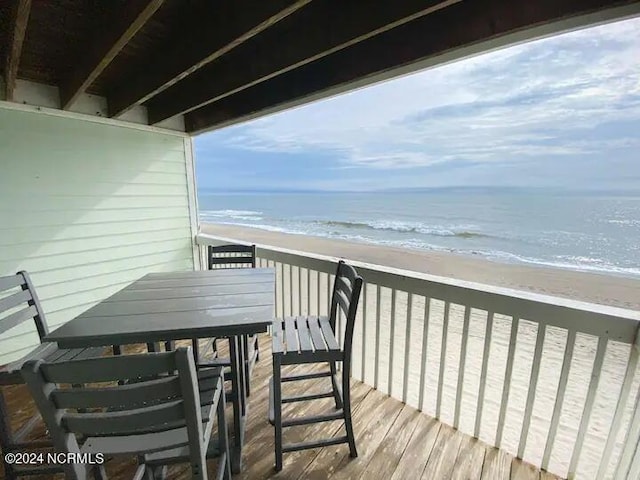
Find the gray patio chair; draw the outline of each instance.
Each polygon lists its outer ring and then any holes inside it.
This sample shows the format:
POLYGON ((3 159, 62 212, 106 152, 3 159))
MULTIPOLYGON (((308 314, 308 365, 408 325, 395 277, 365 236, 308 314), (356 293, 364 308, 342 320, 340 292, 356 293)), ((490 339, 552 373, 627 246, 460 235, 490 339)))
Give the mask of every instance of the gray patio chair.
MULTIPOLYGON (((28 436, 39 423, 39 416, 35 415, 15 432, 12 431, 9 413, 5 403, 3 391, 5 386, 24 384, 20 371, 25 362, 35 359, 43 359, 49 362, 58 362, 67 360, 100 356, 104 353, 105 348, 68 349, 58 349, 57 344, 45 342, 39 345, 25 356, 8 364, 0 366, 0 448, 3 453, 28 451, 50 447, 52 443, 48 440, 28 441, 28 436)), ((28 321, 33 321, 40 341, 48 334, 48 328, 42 308, 33 285, 27 272, 21 271, 16 274, 0 278, 0 335, 28 321)), ((48 474, 62 470, 55 466, 21 466, 8 464, 2 454, 6 479, 11 480, 24 475, 48 474)))
MULTIPOLYGON (((256 245, 250 245, 228 244, 229 245, 212 246, 208 246, 207 251, 207 262, 209 270, 216 269, 239 268, 255 268, 256 264, 256 245)), ((242 339, 242 348, 245 353, 245 359, 243 367, 246 380, 244 383, 247 397, 250 395, 250 377, 252 364, 259 359, 258 335, 250 337, 245 335, 242 339)), ((230 359, 218 359, 217 340, 218 339, 207 339, 207 343, 204 350, 212 349, 214 357, 218 360, 212 362, 201 359, 199 339, 192 339, 192 346, 199 365, 206 366, 217 366, 222 365, 230 368, 230 359)), ((169 350, 173 349, 173 345, 167 342, 166 349, 169 350)))
POLYGON ((276 471, 282 470, 282 453, 344 443, 348 443, 351 457, 356 457, 357 453, 352 424, 350 397, 350 380, 352 341, 356 314, 363 281, 354 268, 340 260, 337 270, 331 299, 329 316, 306 316, 290 317, 275 320, 273 324, 272 354, 273 362, 273 376, 270 381, 269 402, 269 422, 275 426, 275 455, 276 471), (282 428, 329 421, 344 420, 346 436, 286 445, 282 444, 282 428), (335 406, 339 411, 321 415, 282 419, 282 404, 332 397, 335 401, 335 406), (293 397, 282 397, 282 383, 314 379, 328 377, 331 381, 331 392, 293 397), (329 371, 284 377, 280 374, 283 365, 328 363, 329 371), (336 323, 340 310, 346 317, 344 343, 341 348, 336 337, 336 323), (336 362, 342 362, 342 384, 340 389, 337 375, 336 362))
MULTIPOLYGON (((190 348, 179 348, 172 352, 114 356, 48 364, 41 360, 30 360, 23 366, 21 371, 48 428, 57 452, 78 455, 103 455, 105 459, 120 456, 136 456, 139 464, 134 476, 134 480, 151 479, 158 468, 173 463, 189 462, 193 479, 208 480, 206 458, 213 425, 213 415, 217 414, 219 447, 221 452, 217 478, 230 479, 229 453, 222 374, 221 368, 205 369, 196 372, 194 359, 190 348), (70 383, 76 386, 63 388, 70 383)), ((106 479, 104 465, 78 464, 64 464, 65 477, 71 480, 85 480, 92 474, 98 479, 106 479)))

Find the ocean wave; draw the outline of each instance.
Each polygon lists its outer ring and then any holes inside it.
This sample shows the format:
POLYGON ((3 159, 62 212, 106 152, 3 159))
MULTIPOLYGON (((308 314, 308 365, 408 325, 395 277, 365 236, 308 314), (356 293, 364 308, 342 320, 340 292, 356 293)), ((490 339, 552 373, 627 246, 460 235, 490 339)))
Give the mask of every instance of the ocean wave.
POLYGON ((640 220, 626 219, 610 219, 607 223, 614 224, 628 226, 640 226, 640 220))
POLYGON ((404 233, 416 233, 433 236, 446 237, 471 238, 482 238, 490 237, 490 235, 470 230, 471 226, 456 226, 447 228, 439 226, 434 226, 408 222, 386 221, 360 222, 338 221, 318 221, 314 223, 326 226, 352 229, 390 231, 404 233))
POLYGON ((246 220, 261 220, 262 218, 263 212, 254 211, 248 210, 239 210, 227 209, 225 210, 205 210, 200 212, 200 217, 203 219, 208 219, 213 220, 222 219, 229 218, 227 219, 246 220))
POLYGON ((490 250, 491 251, 477 252, 489 258, 512 263, 521 263, 588 272, 616 274, 627 276, 640 276, 640 268, 622 266, 610 263, 602 259, 582 256, 556 255, 553 260, 529 257, 515 254, 509 252, 490 250))

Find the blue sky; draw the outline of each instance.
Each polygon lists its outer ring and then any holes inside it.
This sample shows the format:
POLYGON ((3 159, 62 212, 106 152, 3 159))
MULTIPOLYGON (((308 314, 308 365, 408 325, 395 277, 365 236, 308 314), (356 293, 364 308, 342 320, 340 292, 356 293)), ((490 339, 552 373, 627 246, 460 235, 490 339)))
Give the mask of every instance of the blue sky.
POLYGON ((640 18, 523 44, 421 72, 232 127, 195 137, 198 187, 231 190, 290 189, 315 190, 373 190, 382 188, 468 186, 523 186, 640 190, 640 18))

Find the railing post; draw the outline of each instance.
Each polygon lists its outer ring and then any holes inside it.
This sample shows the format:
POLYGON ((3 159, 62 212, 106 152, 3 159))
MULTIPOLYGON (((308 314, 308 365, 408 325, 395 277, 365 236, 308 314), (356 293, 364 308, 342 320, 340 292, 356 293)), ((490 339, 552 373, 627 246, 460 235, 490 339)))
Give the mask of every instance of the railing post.
MULTIPOLYGON (((615 480, 630 480, 640 478, 640 387, 636 395, 634 408, 632 416, 625 438, 622 449, 615 472, 615 480)), ((636 363, 640 352, 640 326, 636 334, 632 355, 635 355, 636 363)))

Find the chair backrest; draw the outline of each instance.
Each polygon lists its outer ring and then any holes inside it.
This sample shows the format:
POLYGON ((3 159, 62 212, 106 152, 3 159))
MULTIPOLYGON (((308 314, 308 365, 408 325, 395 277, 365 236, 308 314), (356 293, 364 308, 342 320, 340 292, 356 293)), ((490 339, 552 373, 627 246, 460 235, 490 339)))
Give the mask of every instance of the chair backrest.
POLYGON ((29 276, 26 271, 21 271, 12 276, 0 277, 0 335, 26 321, 33 320, 41 340, 44 336, 48 334, 48 330, 43 311, 29 276))
POLYGON ((354 268, 341 260, 338 264, 334 284, 330 307, 330 313, 329 322, 335 333, 337 317, 341 311, 346 320, 343 348, 345 353, 345 364, 345 371, 349 366, 346 362, 350 362, 352 341, 356 315, 363 281, 354 268))
POLYGON ((228 244, 230 245, 208 246, 208 269, 231 268, 255 268, 256 264, 256 245, 248 245, 228 244))
MULTIPOLYGON (((45 363, 41 360, 27 361, 22 368, 22 374, 53 440, 56 451, 63 453, 87 453, 87 449, 79 446, 76 434, 85 439, 84 447, 95 448, 101 442, 117 445, 121 453, 144 454, 188 445, 193 478, 206 479, 205 448, 203 438, 203 427, 197 376, 191 347, 177 349, 171 352, 103 357, 56 363, 45 363)), ((75 480, 88 478, 88 466, 81 464, 64 465, 66 477, 75 480)))

